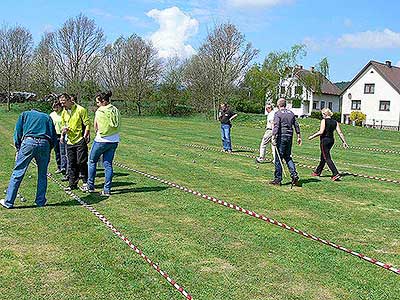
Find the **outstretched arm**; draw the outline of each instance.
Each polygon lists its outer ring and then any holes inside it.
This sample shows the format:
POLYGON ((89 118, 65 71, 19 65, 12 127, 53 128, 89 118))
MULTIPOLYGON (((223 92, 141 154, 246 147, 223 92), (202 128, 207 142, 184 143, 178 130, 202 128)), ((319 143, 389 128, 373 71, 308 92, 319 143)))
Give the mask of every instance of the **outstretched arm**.
POLYGON ((325 119, 321 120, 320 127, 319 131, 318 131, 312 135, 308 137, 310 138, 307 139, 311 140, 318 136, 322 135, 325 129, 325 120, 323 120, 325 119))

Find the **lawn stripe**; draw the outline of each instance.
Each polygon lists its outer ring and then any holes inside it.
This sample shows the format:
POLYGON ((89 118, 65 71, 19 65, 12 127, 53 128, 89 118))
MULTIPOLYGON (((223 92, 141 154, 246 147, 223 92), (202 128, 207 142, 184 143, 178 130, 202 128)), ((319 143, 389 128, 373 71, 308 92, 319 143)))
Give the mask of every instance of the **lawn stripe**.
POLYGON ((305 237, 319 242, 323 244, 328 245, 338 250, 345 252, 362 259, 375 265, 391 271, 400 276, 400 269, 389 264, 382 263, 375 259, 366 256, 362 254, 334 243, 328 240, 325 240, 316 236, 297 229, 291 226, 250 210, 243 208, 235 204, 230 203, 216 198, 189 188, 182 186, 178 184, 158 177, 135 169, 123 164, 118 162, 114 162, 115 165, 119 167, 133 172, 168 185, 173 187, 177 189, 200 197, 211 202, 222 205, 228 208, 233 209, 237 211, 285 229, 290 231, 295 232, 305 237))
MULTIPOLYGON (((187 147, 199 149, 204 151, 208 150, 211 151, 224 153, 224 154, 240 156, 254 159, 258 157, 257 156, 248 154, 244 154, 235 152, 225 152, 225 151, 218 148, 207 146, 196 144, 184 144, 185 147, 187 147)), ((368 175, 356 173, 349 172, 345 171, 347 172, 342 172, 341 175, 347 176, 351 176, 370 179, 375 180, 382 182, 394 183, 395 184, 400 184, 400 181, 398 180, 391 179, 368 175)), ((296 163, 297 166, 310 169, 315 169, 315 166, 303 164, 301 163, 296 163)), ((274 161, 270 160, 266 160, 264 161, 272 163, 274 161)))

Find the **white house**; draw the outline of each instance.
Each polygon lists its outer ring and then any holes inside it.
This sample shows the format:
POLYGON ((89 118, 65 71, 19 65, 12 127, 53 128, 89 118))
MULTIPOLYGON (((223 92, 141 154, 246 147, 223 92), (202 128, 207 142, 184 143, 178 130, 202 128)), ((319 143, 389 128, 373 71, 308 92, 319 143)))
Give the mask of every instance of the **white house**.
POLYGON ((366 115, 366 126, 380 126, 390 128, 400 126, 400 68, 392 65, 390 61, 383 63, 375 61, 370 61, 354 78, 346 89, 342 93, 342 122, 350 123, 349 115, 353 111, 360 111, 366 115))
POLYGON ((320 110, 326 107, 330 108, 334 112, 340 112, 341 105, 340 104, 340 98, 341 90, 336 85, 329 81, 326 77, 322 76, 320 91, 315 91, 305 87, 305 78, 315 72, 313 66, 310 70, 306 70, 301 67, 294 69, 291 75, 281 81, 280 86, 280 95, 288 99, 288 108, 292 110, 296 116, 310 116, 311 112, 315 110, 320 110), (295 103, 295 99, 300 99, 302 103, 295 103))

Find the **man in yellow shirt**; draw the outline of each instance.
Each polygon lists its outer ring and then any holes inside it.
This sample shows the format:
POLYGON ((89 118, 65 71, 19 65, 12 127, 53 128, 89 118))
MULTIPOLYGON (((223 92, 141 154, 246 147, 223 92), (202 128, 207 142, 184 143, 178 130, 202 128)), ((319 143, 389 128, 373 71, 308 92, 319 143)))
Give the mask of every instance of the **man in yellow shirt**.
POLYGON ((83 188, 87 189, 88 168, 87 164, 88 160, 88 149, 87 145, 90 140, 90 123, 87 110, 74 102, 70 95, 64 93, 59 98, 60 102, 63 107, 63 111, 61 115, 62 133, 62 141, 66 140, 67 146, 68 167, 69 183, 68 190, 78 189, 79 174, 83 174, 83 188))

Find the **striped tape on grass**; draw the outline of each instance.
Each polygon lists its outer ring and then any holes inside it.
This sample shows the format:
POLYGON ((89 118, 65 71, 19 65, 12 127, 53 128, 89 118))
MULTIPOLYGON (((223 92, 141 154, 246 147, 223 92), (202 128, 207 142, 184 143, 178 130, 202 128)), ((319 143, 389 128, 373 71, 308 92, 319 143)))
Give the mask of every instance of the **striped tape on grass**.
POLYGON ((295 228, 286 224, 249 210, 236 205, 216 198, 200 192, 188 188, 175 183, 141 171, 135 169, 118 162, 114 162, 115 165, 119 167, 133 172, 144 176, 151 179, 168 185, 184 192, 195 195, 204 199, 237 211, 269 223, 285 229, 296 233, 302 236, 313 240, 332 247, 350 254, 375 265, 381 267, 385 269, 393 272, 398 275, 400 275, 400 269, 389 264, 384 263, 342 246, 334 243, 328 240, 323 239, 295 228))

